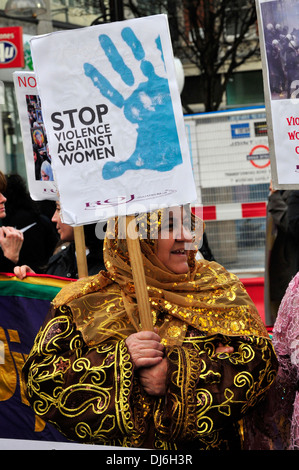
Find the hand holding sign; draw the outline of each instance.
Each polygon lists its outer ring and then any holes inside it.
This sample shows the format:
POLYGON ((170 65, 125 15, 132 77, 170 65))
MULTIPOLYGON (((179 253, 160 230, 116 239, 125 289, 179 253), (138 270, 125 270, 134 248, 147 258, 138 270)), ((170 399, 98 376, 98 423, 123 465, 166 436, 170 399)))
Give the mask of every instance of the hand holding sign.
MULTIPOLYGON (((137 131, 138 135, 134 152, 126 161, 114 162, 107 162, 103 168, 103 179, 111 179, 117 177, 129 170, 149 169, 159 171, 168 171, 182 163, 182 158, 169 88, 168 80, 157 75, 152 64, 146 59, 143 47, 131 28, 125 27, 121 33, 123 39, 132 51, 136 60, 140 62, 140 68, 147 81, 141 83, 126 100, 101 73, 91 63, 85 63, 84 68, 86 76, 90 77, 96 88, 118 108, 122 108, 126 119, 132 123, 137 124, 137 131)), ((99 41, 114 70, 120 75, 123 82, 129 86, 133 86, 135 81, 132 71, 127 67, 113 42, 108 35, 99 35, 99 41)), ((164 64, 160 40, 160 36, 156 40, 156 46, 161 52, 161 59, 164 64)))

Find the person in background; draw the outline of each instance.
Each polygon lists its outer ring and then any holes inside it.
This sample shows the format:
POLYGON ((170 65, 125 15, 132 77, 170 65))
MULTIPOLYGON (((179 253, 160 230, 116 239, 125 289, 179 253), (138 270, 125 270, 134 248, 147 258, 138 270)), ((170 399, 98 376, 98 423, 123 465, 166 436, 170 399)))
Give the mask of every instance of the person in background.
POLYGON ((198 250, 197 257, 197 259, 200 259, 201 257, 209 261, 216 261, 209 244, 206 232, 203 233, 202 243, 198 250))
POLYGON ((273 330, 273 344, 278 358, 279 368, 277 379, 276 388, 279 393, 279 401, 277 401, 276 412, 279 416, 277 422, 281 429, 280 435, 284 442, 286 449, 299 450, 299 395, 298 391, 299 375, 299 311, 298 307, 299 303, 299 271, 289 284, 280 306, 275 324, 273 330))
MULTIPOLYGON (((31 198, 26 186, 24 179, 18 174, 6 175, 7 187, 6 185, 5 195, 7 199, 6 205, 6 215, 3 219, 3 224, 13 227, 23 232, 24 239, 17 262, 18 265, 27 264, 35 271, 39 271, 48 261, 53 252, 58 240, 58 235, 55 228, 47 216, 40 212, 38 204, 31 198)), ((10 272, 13 272, 14 265, 10 272)))
POLYGON ((299 190, 292 190, 288 202, 288 211, 289 229, 290 233, 293 238, 293 251, 294 261, 296 264, 296 270, 293 275, 295 275, 299 270, 299 190))
POLYGON ((186 206, 170 208, 141 214, 135 218, 140 231, 140 245, 147 286, 153 330, 143 330, 134 285, 126 238, 119 235, 121 219, 108 219, 104 250, 106 271, 70 284, 61 290, 53 301, 47 318, 37 337, 23 369, 23 381, 28 399, 35 413, 44 420, 48 420, 70 439, 78 442, 164 450, 224 450, 241 449, 243 436, 242 420, 266 395, 276 375, 277 361, 268 333, 253 303, 238 278, 217 263, 195 258, 201 233, 201 223, 186 206))
POLYGON ((257 407, 253 414, 251 423, 248 422, 246 437, 248 450, 299 450, 299 393, 298 389, 299 375, 299 271, 290 282, 282 299, 272 331, 272 341, 278 361, 278 372, 274 383, 261 407, 257 407))
MULTIPOLYGON (((19 262, 20 251, 22 247, 24 239, 23 233, 19 230, 13 227, 2 225, 0 228, 0 272, 13 272, 15 265, 19 262)), ((2 223, 6 216, 6 206, 7 198, 3 195, 6 191, 7 186, 7 182, 4 174, 0 170, 0 220, 2 223)))
POLYGON ((266 245, 265 280, 265 289, 264 293, 265 299, 265 308, 269 326, 274 324, 279 306, 290 281, 298 270, 298 244, 292 232, 289 209, 293 191, 287 190, 274 190, 271 181, 270 185, 267 209, 266 245))
MULTIPOLYGON (((62 222, 60 214, 60 203, 56 202, 56 210, 52 218, 52 222, 56 223, 56 227, 60 240, 59 246, 57 250, 49 259, 44 269, 37 271, 40 273, 75 279, 78 278, 78 271, 76 257, 76 252, 74 238, 74 231, 73 227, 62 222)), ((105 269, 103 258, 103 239, 95 237, 96 224, 92 224, 84 226, 88 273, 90 275, 97 274, 100 270, 105 269)), ((37 272, 28 265, 15 266, 14 273, 20 279, 24 279, 28 274, 37 272)))

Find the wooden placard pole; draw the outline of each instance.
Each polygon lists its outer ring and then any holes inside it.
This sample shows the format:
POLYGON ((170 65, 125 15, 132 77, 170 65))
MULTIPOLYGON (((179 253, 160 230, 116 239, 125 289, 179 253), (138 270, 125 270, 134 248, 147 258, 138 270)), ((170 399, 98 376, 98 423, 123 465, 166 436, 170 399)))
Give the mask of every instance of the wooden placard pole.
POLYGON ((126 216, 126 229, 127 243, 131 265, 133 278, 135 289, 139 312, 141 325, 143 330, 153 331, 153 324, 152 317, 148 295, 146 282, 139 240, 136 228, 135 216, 126 216))
POLYGON ((84 232, 84 226, 76 226, 78 227, 74 227, 74 233, 75 245, 77 261, 78 273, 78 277, 80 278, 88 276, 88 271, 86 255, 85 237, 84 232))

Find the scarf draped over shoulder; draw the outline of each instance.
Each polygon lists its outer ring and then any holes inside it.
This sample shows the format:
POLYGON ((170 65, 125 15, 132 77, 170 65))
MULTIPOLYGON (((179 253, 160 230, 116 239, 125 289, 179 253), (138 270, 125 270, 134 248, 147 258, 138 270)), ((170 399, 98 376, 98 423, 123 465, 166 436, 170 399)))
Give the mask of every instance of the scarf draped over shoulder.
MULTIPOLYGON (((218 263, 195 259, 196 251, 190 252, 188 264, 190 268, 188 274, 176 274, 165 268, 156 255, 157 237, 153 237, 153 231, 158 230, 161 218, 161 210, 149 214, 144 214, 135 218, 139 225, 145 227, 145 236, 141 237, 140 242, 149 299, 153 321, 153 325, 157 327, 165 345, 181 345, 189 327, 193 327, 204 335, 251 336, 268 337, 268 333, 254 304, 240 280, 218 263)), ((106 341, 118 341, 141 329, 135 292, 126 240, 119 236, 119 219, 112 219, 108 221, 104 247, 104 256, 107 272, 102 271, 97 275, 82 279, 63 288, 52 302, 55 308, 66 305, 71 308, 74 320, 86 343, 90 346, 97 345, 106 341)), ((200 229, 202 222, 192 215, 195 242, 198 246, 200 229)))

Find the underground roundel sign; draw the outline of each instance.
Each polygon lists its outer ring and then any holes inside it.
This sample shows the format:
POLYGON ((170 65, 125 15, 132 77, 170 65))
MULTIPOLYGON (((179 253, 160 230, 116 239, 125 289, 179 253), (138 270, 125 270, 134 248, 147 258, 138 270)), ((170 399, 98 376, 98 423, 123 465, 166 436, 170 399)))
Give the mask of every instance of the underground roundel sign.
POLYGON ((252 148, 247 158, 254 167, 262 169, 268 167, 270 164, 269 150, 268 146, 262 145, 257 145, 252 148))

